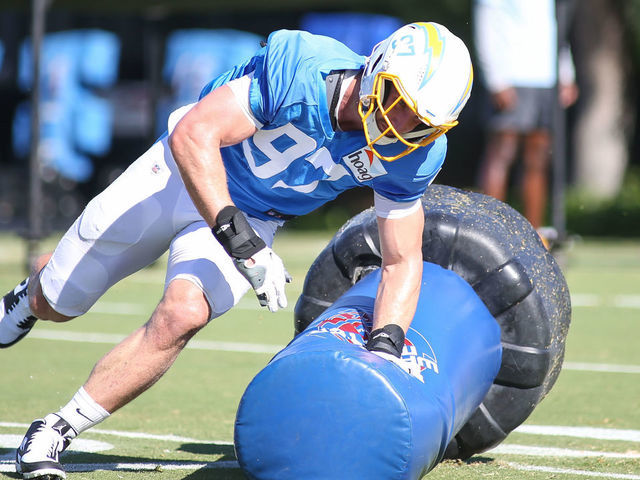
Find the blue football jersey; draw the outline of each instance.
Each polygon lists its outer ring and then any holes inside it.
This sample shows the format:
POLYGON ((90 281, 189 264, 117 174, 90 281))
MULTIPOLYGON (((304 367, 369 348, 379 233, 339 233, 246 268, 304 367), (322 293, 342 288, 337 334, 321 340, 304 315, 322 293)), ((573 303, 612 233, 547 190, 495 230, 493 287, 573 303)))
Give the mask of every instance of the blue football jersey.
MULTIPOLYGON (((443 135, 431 144, 393 162, 382 161, 368 148, 363 131, 335 131, 331 124, 325 80, 332 71, 363 68, 365 59, 334 39, 299 31, 279 30, 270 35, 265 46, 249 61, 216 78, 203 89, 200 99, 215 88, 243 75, 252 74, 249 92, 249 106, 254 116, 263 126, 251 137, 239 144, 223 148, 222 155, 226 169, 231 197, 238 207, 253 216, 264 219, 283 218, 305 214, 333 199, 342 192, 355 187, 368 186, 386 198, 397 201, 410 202, 420 197, 442 166, 446 151, 446 139, 443 135)), ((401 152, 406 146, 397 143, 379 147, 384 155, 401 152)))

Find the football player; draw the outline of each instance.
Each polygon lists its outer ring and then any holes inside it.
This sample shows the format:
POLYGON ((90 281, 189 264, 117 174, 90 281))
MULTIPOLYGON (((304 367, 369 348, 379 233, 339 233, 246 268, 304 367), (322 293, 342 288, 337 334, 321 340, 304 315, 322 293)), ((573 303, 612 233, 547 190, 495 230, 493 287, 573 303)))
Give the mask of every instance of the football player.
POLYGON ((150 387, 165 373, 192 336, 212 320, 232 308, 249 288, 253 288, 261 305, 273 311, 286 307, 285 283, 291 280, 279 256, 271 248, 275 232, 287 219, 310 212, 350 188, 365 186, 372 188, 381 241, 382 271, 367 349, 399 363, 405 334, 415 313, 422 271, 422 237, 424 217, 420 199, 442 166, 446 151, 445 133, 453 127, 470 94, 473 76, 469 53, 461 40, 440 24, 414 23, 404 26, 374 48, 369 57, 361 57, 333 39, 298 31, 277 30, 249 61, 216 78, 204 88, 197 103, 176 110, 169 118, 167 133, 89 204, 59 243, 53 254, 38 259, 30 278, 4 297, 0 312, 0 344, 8 347, 27 335, 36 319, 64 322, 83 314, 116 282, 147 265, 169 250, 164 295, 148 321, 98 361, 85 384, 61 410, 33 422, 17 452, 16 469, 25 478, 65 478, 58 456, 75 436, 100 422, 150 387))

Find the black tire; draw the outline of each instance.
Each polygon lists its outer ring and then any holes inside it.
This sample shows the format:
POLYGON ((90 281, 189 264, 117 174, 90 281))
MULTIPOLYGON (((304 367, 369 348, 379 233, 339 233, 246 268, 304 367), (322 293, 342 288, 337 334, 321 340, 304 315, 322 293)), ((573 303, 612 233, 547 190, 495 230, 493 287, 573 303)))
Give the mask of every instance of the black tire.
MULTIPOLYGON (((499 444, 508 434, 525 420, 553 386, 560 372, 571 314, 569 291, 559 266, 543 245, 534 229, 520 214, 506 204, 487 196, 433 184, 422 199, 425 218, 423 237, 423 259, 454 271, 467 281, 483 301, 500 325, 503 354, 501 369, 483 402, 448 445, 445 458, 467 458, 499 444)), ((379 241, 375 212, 370 208, 352 218, 343 226, 313 263, 306 277, 303 290, 295 308, 295 330, 298 334, 359 279, 380 265, 379 241)))

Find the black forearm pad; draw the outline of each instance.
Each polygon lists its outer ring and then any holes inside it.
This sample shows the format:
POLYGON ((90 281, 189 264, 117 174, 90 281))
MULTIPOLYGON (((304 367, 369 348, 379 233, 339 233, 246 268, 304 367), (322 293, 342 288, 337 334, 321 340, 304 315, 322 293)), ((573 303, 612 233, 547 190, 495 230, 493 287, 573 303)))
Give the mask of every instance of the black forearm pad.
POLYGON ((231 257, 242 259, 247 259, 266 246, 265 242, 257 235, 248 222, 243 212, 234 206, 225 206, 218 214, 216 218, 216 225, 212 228, 212 232, 215 237, 231 257))
POLYGON ((380 329, 377 329, 371 332, 365 348, 370 351, 378 351, 388 353, 400 358, 401 356, 404 345, 405 335, 403 330, 399 325, 393 324, 389 324, 380 329))

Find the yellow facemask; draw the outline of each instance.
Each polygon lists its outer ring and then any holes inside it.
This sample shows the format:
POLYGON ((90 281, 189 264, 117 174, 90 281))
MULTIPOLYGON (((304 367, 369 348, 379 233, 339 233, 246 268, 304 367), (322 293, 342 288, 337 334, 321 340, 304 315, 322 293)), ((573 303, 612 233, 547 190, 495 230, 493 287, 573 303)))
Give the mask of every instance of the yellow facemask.
POLYGON ((455 126, 459 122, 454 122, 437 126, 431 124, 428 118, 424 117, 419 114, 415 103, 406 93, 398 76, 384 72, 380 72, 376 76, 372 93, 360 99, 358 106, 358 112, 362 120, 365 135, 368 145, 376 156, 385 161, 393 161, 429 144, 455 126), (410 132, 406 134, 400 134, 387 115, 403 101, 424 125, 418 132, 410 132), (398 140, 402 142, 407 148, 398 154, 391 156, 385 156, 378 151, 375 144, 388 137, 390 133, 398 140), (396 89, 399 95, 390 105, 385 108, 383 96, 386 88, 390 88, 390 84, 396 89), (376 122, 376 111, 381 113, 382 118, 386 125, 385 129, 379 133, 376 122), (374 134, 370 131, 375 129, 374 134), (363 105, 368 102, 368 106, 363 105))

